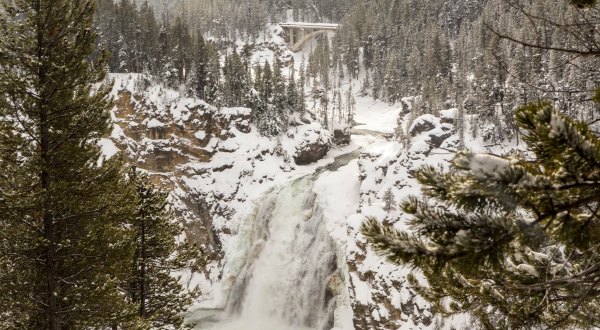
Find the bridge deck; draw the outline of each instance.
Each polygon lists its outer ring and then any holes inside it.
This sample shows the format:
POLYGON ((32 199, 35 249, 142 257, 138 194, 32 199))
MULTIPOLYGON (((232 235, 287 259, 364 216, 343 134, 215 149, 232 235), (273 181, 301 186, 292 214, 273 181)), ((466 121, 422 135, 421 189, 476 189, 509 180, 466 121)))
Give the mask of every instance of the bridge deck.
POLYGON ((339 24, 321 23, 313 23, 293 22, 289 22, 287 23, 282 23, 278 24, 282 27, 287 28, 315 29, 324 30, 338 30, 340 26, 339 24))

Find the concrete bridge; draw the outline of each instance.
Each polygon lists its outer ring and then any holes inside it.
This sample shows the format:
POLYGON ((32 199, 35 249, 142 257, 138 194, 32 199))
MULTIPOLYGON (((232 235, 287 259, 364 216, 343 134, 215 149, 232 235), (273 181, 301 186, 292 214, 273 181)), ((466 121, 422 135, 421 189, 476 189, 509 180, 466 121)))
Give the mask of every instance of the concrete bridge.
POLYGON ((303 48, 305 44, 319 35, 330 32, 334 32, 338 30, 340 26, 339 24, 313 23, 305 23, 294 22, 290 23, 280 23, 279 25, 283 28, 287 35, 287 42, 293 52, 298 52, 303 48))

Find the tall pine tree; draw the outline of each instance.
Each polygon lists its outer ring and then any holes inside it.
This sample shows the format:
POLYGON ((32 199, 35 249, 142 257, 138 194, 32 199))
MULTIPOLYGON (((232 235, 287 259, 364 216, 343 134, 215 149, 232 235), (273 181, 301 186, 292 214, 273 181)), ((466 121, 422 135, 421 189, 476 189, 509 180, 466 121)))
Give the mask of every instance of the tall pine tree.
POLYGON ((94 0, 14 0, 0 2, 0 114, 0 218, 2 230, 0 236, 0 297, 4 312, 0 318, 0 327, 27 329, 73 329, 105 327, 123 321, 132 312, 124 301, 119 285, 125 274, 122 262, 131 258, 133 250, 130 232, 126 225, 134 215, 134 194, 124 181, 121 162, 117 159, 102 160, 98 140, 109 131, 111 102, 108 88, 98 87, 105 77, 106 53, 94 54, 96 34, 92 28, 95 6, 94 0))
POLYGON ((153 329, 169 329, 181 327, 183 319, 182 314, 191 301, 189 295, 185 293, 175 277, 171 276, 172 272, 189 265, 190 258, 201 260, 201 254, 192 255, 193 249, 186 248, 186 243, 177 243, 176 238, 181 233, 181 229, 173 220, 173 214, 167 201, 167 193, 161 191, 154 187, 146 175, 133 168, 130 172, 131 181, 137 192, 137 207, 133 228, 135 239, 135 252, 132 265, 132 273, 128 283, 128 291, 130 299, 136 306, 140 317, 151 323, 153 329))

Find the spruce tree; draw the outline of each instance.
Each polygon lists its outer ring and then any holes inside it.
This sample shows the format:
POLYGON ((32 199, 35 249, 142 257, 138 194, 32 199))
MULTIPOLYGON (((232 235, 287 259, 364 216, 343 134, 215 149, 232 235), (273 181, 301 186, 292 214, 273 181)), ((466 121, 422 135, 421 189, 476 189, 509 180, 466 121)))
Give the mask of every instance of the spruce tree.
POLYGON ((390 212, 394 207, 395 201, 395 197, 393 193, 391 188, 388 188, 385 192, 383 197, 384 205, 384 209, 386 212, 390 212))
POLYGON ((135 252, 132 265, 132 271, 128 284, 129 299, 137 306, 138 315, 152 324, 152 329, 169 329, 181 327, 183 319, 182 314, 191 302, 189 295, 184 292, 182 287, 171 273, 185 266, 189 266, 189 258, 196 258, 200 260, 202 256, 198 253, 194 256, 189 254, 191 250, 185 248, 185 243, 177 243, 176 238, 181 234, 181 230, 177 223, 173 222, 174 217, 167 201, 167 193, 161 191, 154 187, 146 174, 140 172, 134 168, 130 172, 130 179, 137 192, 137 206, 133 228, 135 240, 135 252))
POLYGON ((411 197, 403 202, 402 209, 413 217, 408 223, 412 232, 403 232, 370 219, 362 226, 362 231, 374 248, 395 263, 421 268, 430 284, 423 286, 413 277, 408 279, 421 295, 435 304, 437 311, 444 314, 471 313, 486 329, 577 328, 596 327, 600 312, 597 297, 600 292, 600 216, 598 212, 600 200, 600 139, 587 125, 569 118, 555 110, 547 103, 543 102, 519 108, 516 120, 534 158, 506 157, 463 151, 456 155, 449 173, 430 166, 418 171, 417 178, 422 185, 423 198, 411 197))
POLYGON ((208 75, 208 65, 209 55, 207 47, 201 32, 197 32, 196 52, 195 57, 195 64, 194 71, 192 74, 192 87, 196 96, 204 100, 206 94, 208 75))
POLYGON ((226 105, 231 107, 242 106, 244 103, 244 98, 248 91, 247 71, 244 66, 238 53, 235 51, 231 55, 226 58, 225 65, 223 70, 224 82, 223 87, 226 100, 225 101, 226 105))
POLYGON ((218 103, 220 97, 219 93, 221 82, 221 69, 219 55, 218 51, 215 44, 211 42, 206 44, 207 48, 207 68, 206 85, 204 88, 204 97, 207 102, 212 103, 218 103))
POLYGON ((15 0, 1 2, 0 19, 0 171, 0 261, 0 302, 5 313, 0 316, 0 327, 7 329, 70 329, 99 328, 125 322, 131 311, 123 298, 119 285, 124 277, 123 261, 132 257, 131 233, 126 224, 132 219, 134 210, 134 192, 126 185, 120 159, 102 160, 98 140, 109 132, 111 103, 108 87, 98 87, 105 78, 106 52, 94 53, 96 35, 91 27, 96 3, 91 0, 15 0))
POLYGON ((266 104, 270 102, 273 95, 273 73, 270 66, 269 62, 266 62, 262 71, 263 72, 262 77, 262 97, 266 104))

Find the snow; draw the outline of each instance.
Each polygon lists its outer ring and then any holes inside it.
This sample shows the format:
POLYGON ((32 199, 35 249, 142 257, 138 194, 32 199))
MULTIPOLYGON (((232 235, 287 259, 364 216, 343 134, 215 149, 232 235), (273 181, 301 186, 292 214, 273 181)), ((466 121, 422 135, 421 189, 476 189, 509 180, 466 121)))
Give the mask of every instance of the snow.
POLYGON ((442 118, 455 120, 453 119, 456 119, 458 114, 458 109, 456 108, 450 108, 452 109, 442 110, 440 112, 441 119, 442 118))
POLYGON ((357 104, 356 105, 357 113, 354 118, 358 125, 354 127, 355 129, 366 130, 383 133, 394 133, 398 117, 401 111, 401 106, 398 104, 390 105, 382 101, 374 100, 369 97, 358 97, 356 100, 357 104))
POLYGON ((242 107, 235 107, 233 108, 223 108, 219 109, 219 113, 229 117, 230 116, 237 116, 244 115, 248 116, 251 115, 252 110, 248 108, 242 107))
POLYGON ((299 29, 306 28, 311 29, 315 28, 320 29, 330 29, 337 30, 340 26, 339 24, 323 23, 317 23, 297 22, 288 22, 284 23, 280 23, 279 26, 283 27, 294 28, 301 28, 299 29))
POLYGON ((471 154, 468 156, 470 159, 468 166, 471 171, 475 174, 482 178, 493 177, 499 178, 503 174, 509 169, 511 165, 510 162, 505 159, 498 157, 494 155, 486 154, 471 154))
POLYGON ((339 242, 344 243, 347 238, 347 230, 346 219, 357 211, 357 207, 359 204, 359 196, 360 186, 359 177, 358 160, 354 160, 347 165, 334 172, 328 172, 320 175, 313 188, 318 197, 319 203, 323 207, 328 229, 332 237, 339 242))
POLYGON ((104 138, 100 139, 99 144, 100 144, 103 156, 107 159, 109 159, 120 152, 120 151, 117 147, 113 141, 107 138, 104 138))
MULTIPOLYGON (((435 127, 410 138, 408 145, 383 137, 394 133, 402 104, 391 104, 356 95, 355 130, 362 131, 353 136, 350 146, 332 149, 323 161, 307 166, 297 166, 290 160, 300 148, 310 143, 329 141, 330 134, 317 123, 293 127, 278 140, 261 137, 252 125, 249 133, 242 133, 233 125, 222 128, 234 137, 223 139, 195 126, 194 116, 203 113, 230 118, 250 116, 250 108, 215 108, 202 101, 184 97, 179 92, 159 86, 153 86, 144 91, 136 91, 136 75, 111 75, 117 80, 114 96, 120 89, 143 94, 151 109, 144 113, 149 128, 171 125, 192 126, 188 140, 182 139, 176 141, 181 148, 172 148, 167 141, 146 139, 135 141, 127 136, 125 127, 133 128, 138 123, 123 120, 114 127, 111 138, 100 140, 104 154, 113 156, 119 148, 136 157, 159 150, 175 150, 180 156, 187 144, 199 145, 193 138, 209 143, 200 149, 211 154, 209 163, 192 158, 165 174, 176 184, 172 195, 176 209, 189 216, 189 210, 183 201, 187 198, 197 201, 203 200, 213 207, 212 225, 221 240, 224 257, 223 262, 210 264, 208 275, 182 273, 182 281, 190 288, 198 288, 204 293, 194 304, 192 310, 223 307, 239 272, 246 262, 253 225, 250 219, 256 218, 257 204, 272 192, 287 186, 301 177, 315 173, 318 168, 334 163, 334 157, 361 149, 360 157, 333 171, 323 171, 316 179, 312 188, 322 210, 327 231, 335 241, 337 260, 344 286, 338 296, 334 328, 338 330, 353 329, 353 305, 367 309, 367 317, 394 324, 400 329, 435 329, 436 321, 427 326, 422 318, 431 316, 429 304, 411 290, 406 282, 406 276, 411 273, 423 282, 423 276, 417 271, 392 265, 369 248, 359 230, 366 217, 371 216, 405 230, 407 217, 398 207, 389 212, 384 211, 383 192, 390 188, 397 201, 420 193, 420 188, 414 177, 414 171, 424 165, 437 165, 447 168, 459 140, 453 126, 441 120, 456 118, 458 109, 440 110, 440 118, 429 114, 416 119, 411 128, 419 122, 430 121, 435 127), (445 129, 453 133, 438 148, 431 146, 431 134, 441 134, 445 129), (402 319, 392 319, 399 309, 402 319)), ((275 48, 293 58, 297 70, 303 56, 307 57, 311 43, 301 52, 293 54, 287 50, 279 27, 271 26, 256 44, 257 49, 252 58, 253 63, 273 62, 275 48)), ((491 156, 472 157, 469 167, 480 173, 500 173, 509 165, 491 156)), ((253 323, 233 321, 223 329, 283 329, 282 323, 272 319, 253 323)), ((467 135, 465 145, 472 149, 494 152, 502 152, 513 147, 509 144, 488 149, 482 140, 467 135)), ((445 327, 463 327, 467 316, 458 316, 445 321, 445 327)), ((360 90, 359 83, 344 81, 342 92, 360 90)), ((308 220, 314 215, 312 210, 300 210, 294 215, 308 220)), ((401 100, 410 108, 419 97, 408 97, 401 100)), ((520 264, 518 270, 533 274, 526 264, 520 264)), ((402 118, 405 127, 409 120, 409 114, 402 118)), ((464 132, 471 132, 467 125, 464 132)))
POLYGON ((194 134, 194 135, 197 139, 202 140, 204 140, 207 136, 206 132, 202 131, 199 131, 194 134))
POLYGON ((167 126, 167 125, 158 120, 159 119, 154 118, 147 122, 146 126, 149 128, 161 128, 167 126))

